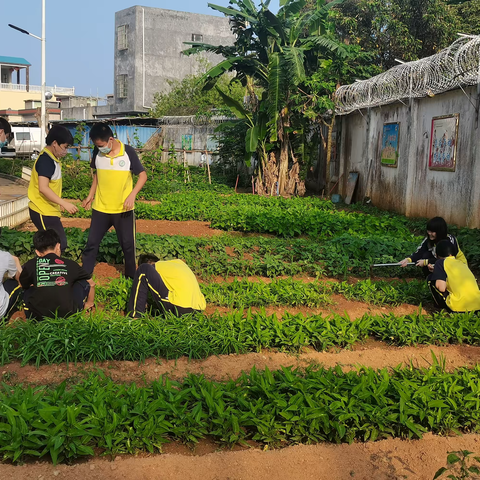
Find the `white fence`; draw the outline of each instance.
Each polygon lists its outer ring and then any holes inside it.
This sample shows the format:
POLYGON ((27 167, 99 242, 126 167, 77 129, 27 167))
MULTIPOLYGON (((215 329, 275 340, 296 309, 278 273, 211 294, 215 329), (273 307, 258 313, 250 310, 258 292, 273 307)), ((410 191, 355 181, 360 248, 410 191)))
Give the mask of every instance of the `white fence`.
MULTIPOLYGON (((55 95, 66 95, 75 96, 75 87, 70 88, 53 86, 46 86, 46 91, 51 93, 55 95)), ((23 84, 5 83, 0 83, 0 90, 27 91, 27 85, 23 84)), ((41 93, 41 86, 35 85, 29 85, 29 92, 41 93)))
POLYGON ((16 199, 0 203, 0 226, 4 226, 13 227, 22 223, 23 223, 29 219, 29 214, 28 205, 29 201, 27 195, 25 195, 16 199))

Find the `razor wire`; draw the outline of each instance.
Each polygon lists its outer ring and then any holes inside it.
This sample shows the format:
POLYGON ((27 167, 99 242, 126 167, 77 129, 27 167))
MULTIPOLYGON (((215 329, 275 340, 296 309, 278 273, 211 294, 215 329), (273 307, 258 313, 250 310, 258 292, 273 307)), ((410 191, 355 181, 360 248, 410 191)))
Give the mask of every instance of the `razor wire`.
POLYGON ((366 80, 358 80, 352 84, 339 87, 335 93, 336 111, 338 115, 344 115, 358 109, 383 105, 409 98, 418 98, 430 96, 467 85, 475 85, 480 83, 480 36, 462 36, 445 49, 434 55, 415 61, 402 63, 381 74, 366 80))

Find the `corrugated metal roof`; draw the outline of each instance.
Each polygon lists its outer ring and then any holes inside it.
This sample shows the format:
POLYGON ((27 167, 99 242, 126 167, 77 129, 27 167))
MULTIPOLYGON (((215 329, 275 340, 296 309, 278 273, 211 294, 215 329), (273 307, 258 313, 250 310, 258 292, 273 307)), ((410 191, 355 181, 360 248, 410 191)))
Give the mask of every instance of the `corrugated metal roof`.
MULTIPOLYGON (((127 125, 114 125, 110 125, 115 136, 125 144, 135 146, 133 147, 144 145, 158 129, 158 127, 127 125)), ((91 126, 87 123, 84 128, 83 138, 81 144, 83 146, 92 146, 89 136, 91 126)), ((82 150, 80 156, 80 160, 89 160, 90 158, 88 150, 82 150)), ((64 124, 74 136, 76 133, 76 127, 73 125, 64 124)), ((77 149, 73 148, 68 151, 76 156, 78 153, 77 149)))
POLYGON ((11 64, 18 65, 31 66, 31 64, 25 59, 20 57, 16 57, 0 56, 0 64, 11 64))

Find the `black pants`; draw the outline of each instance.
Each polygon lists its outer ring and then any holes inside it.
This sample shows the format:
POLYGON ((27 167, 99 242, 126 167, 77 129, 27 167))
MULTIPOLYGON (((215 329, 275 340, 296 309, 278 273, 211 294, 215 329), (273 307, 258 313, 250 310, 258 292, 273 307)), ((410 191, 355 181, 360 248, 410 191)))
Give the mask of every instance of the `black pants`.
POLYGON ((8 279, 2 284, 5 290, 9 296, 8 306, 3 318, 8 319, 14 311, 17 304, 22 297, 23 291, 20 285, 16 280, 12 279, 8 279))
POLYGON ((112 214, 103 213, 93 209, 90 229, 87 243, 82 255, 83 268, 92 275, 94 268, 100 244, 105 234, 112 225, 115 228, 116 234, 124 255, 125 265, 125 277, 134 278, 136 264, 135 225, 135 215, 133 210, 124 213, 112 214))
POLYGON ((60 217, 54 216, 45 216, 38 213, 29 208, 30 219, 34 224, 38 231, 42 231, 48 229, 52 229, 56 231, 60 238, 60 244, 62 254, 64 252, 67 246, 67 238, 65 233, 64 228, 61 222, 60 217))
MULTIPOLYGON (((73 302, 73 312, 67 312, 65 316, 82 311, 90 291, 90 284, 85 280, 79 280, 74 283, 72 288, 73 302)), ((43 320, 43 315, 36 310, 35 305, 31 303, 31 297, 36 287, 33 286, 25 290, 23 298, 25 306, 26 319, 34 319, 39 321, 43 320)), ((51 306, 52 317, 57 309, 55 305, 51 306)))
POLYGON ((145 313, 149 291, 153 299, 160 309, 162 313, 169 312, 173 313, 178 316, 194 312, 195 310, 191 308, 185 308, 174 305, 167 300, 169 291, 160 275, 156 270, 154 265, 145 263, 139 266, 135 274, 128 306, 129 315, 135 318, 142 316, 145 313))
POLYGON ((446 293, 446 295, 438 290, 435 285, 433 281, 427 280, 428 285, 433 298, 436 304, 439 308, 444 309, 449 312, 453 311, 447 306, 446 299, 448 296, 448 292, 444 292, 446 293))

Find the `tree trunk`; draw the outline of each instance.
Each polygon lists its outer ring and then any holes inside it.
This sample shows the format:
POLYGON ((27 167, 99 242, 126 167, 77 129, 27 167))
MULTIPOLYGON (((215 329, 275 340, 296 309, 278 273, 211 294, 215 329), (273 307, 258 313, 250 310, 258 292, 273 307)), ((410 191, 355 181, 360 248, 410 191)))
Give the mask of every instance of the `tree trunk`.
POLYGON ((327 144, 326 167, 326 173, 325 188, 327 195, 330 188, 330 166, 332 150, 332 137, 333 129, 335 122, 335 116, 334 113, 329 124, 322 119, 323 124, 328 127, 327 140, 327 144))
POLYGON ((279 195, 284 195, 286 192, 286 188, 288 168, 288 142, 285 134, 281 143, 279 166, 279 172, 278 176, 279 188, 279 195))
POLYGON ((284 195, 286 192, 286 186, 288 170, 289 153, 289 134, 285 131, 285 127, 289 127, 288 109, 284 108, 281 113, 279 121, 279 127, 278 136, 280 143, 280 153, 278 174, 279 190, 279 195, 284 195))

